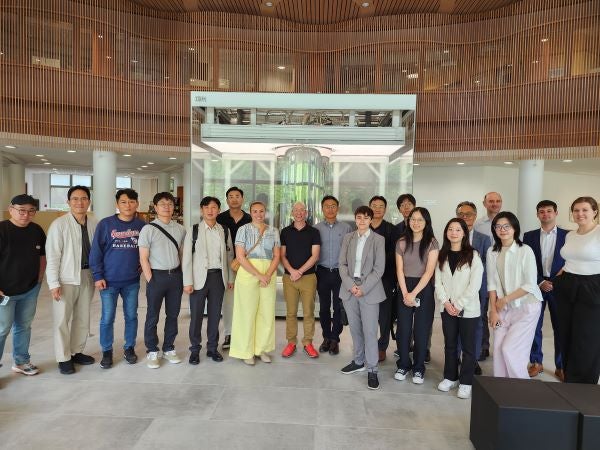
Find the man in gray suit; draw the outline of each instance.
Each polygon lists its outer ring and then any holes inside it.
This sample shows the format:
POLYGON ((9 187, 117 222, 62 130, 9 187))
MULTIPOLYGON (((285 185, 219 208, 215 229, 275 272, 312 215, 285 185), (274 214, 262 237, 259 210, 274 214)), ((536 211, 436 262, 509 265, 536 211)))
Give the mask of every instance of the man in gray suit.
POLYGON ((360 206, 355 210, 356 232, 349 233, 344 237, 339 258, 339 273, 341 280, 341 286, 339 294, 346 311, 353 341, 354 353, 354 360, 340 371, 345 374, 350 374, 368 369, 368 389, 379 389, 379 383, 377 374, 378 358, 378 333, 379 303, 386 299, 386 295, 381 279, 385 269, 385 238, 371 231, 370 226, 373 216, 373 211, 367 206, 360 206))

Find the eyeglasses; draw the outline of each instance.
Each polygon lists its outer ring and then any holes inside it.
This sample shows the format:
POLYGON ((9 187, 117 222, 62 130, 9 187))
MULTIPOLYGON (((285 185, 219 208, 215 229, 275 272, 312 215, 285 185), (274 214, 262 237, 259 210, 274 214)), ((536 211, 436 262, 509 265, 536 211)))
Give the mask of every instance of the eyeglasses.
POLYGON ((163 208, 173 208, 174 206, 175 205, 171 202, 161 202, 157 203, 157 206, 163 208))
POLYGON ((477 214, 471 213, 463 213, 459 212, 458 214, 457 212, 457 217, 462 218, 471 218, 475 216, 477 214))
POLYGON ((426 221, 422 218, 411 218, 410 217, 409 222, 414 223, 422 223, 426 221))
POLYGON ((325 205, 324 204, 323 209, 337 209, 338 207, 338 206, 334 204, 332 205, 325 205))
POLYGON ((497 231, 508 231, 512 229, 512 227, 510 224, 498 225, 498 224, 494 226, 494 229, 497 231))
POLYGON ((11 208, 15 210, 21 216, 29 215, 33 215, 38 211, 35 209, 22 209, 11 206, 11 208))

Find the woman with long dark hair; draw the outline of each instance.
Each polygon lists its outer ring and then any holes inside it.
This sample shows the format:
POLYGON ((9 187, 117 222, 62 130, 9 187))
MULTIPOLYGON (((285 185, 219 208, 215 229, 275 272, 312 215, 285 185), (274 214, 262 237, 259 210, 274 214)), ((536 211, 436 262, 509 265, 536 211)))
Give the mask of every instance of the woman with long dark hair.
POLYGON ((425 360, 428 339, 432 326, 435 307, 433 281, 439 246, 434 236, 430 214, 426 208, 416 206, 408 216, 408 225, 403 236, 397 241, 396 252, 397 276, 400 288, 400 292, 398 304, 398 330, 397 335, 400 357, 397 361, 397 370, 394 376, 396 380, 403 381, 411 369, 413 373, 412 383, 423 384, 425 371, 425 360), (414 323, 414 343, 413 362, 409 356, 410 342, 413 335, 413 321, 414 323))
POLYGON ((439 254, 435 272, 435 298, 439 300, 445 348, 444 378, 438 385, 438 390, 446 392, 458 386, 458 398, 469 399, 476 362, 475 350, 476 332, 481 316, 479 296, 483 273, 483 265, 479 255, 470 244, 468 227, 463 219, 453 218, 447 224, 444 230, 443 241, 439 254), (457 356, 457 348, 459 336, 462 344, 462 360, 459 378, 457 356))
POLYGON ((530 379, 527 368, 532 344, 541 309, 542 295, 537 283, 537 265, 532 249, 520 241, 520 225, 516 216, 511 212, 503 211, 496 215, 492 221, 493 247, 487 250, 487 286, 489 293, 489 324, 494 330, 494 347, 493 370, 494 376, 502 377, 530 379))

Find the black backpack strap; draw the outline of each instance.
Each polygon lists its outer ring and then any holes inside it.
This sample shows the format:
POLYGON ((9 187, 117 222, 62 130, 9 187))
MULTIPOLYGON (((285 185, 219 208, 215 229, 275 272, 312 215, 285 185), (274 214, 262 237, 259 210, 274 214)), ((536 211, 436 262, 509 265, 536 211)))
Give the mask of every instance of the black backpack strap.
POLYGON ((195 248, 196 242, 198 238, 199 224, 194 224, 192 230, 192 255, 195 251, 195 248))
POLYGON ((150 225, 156 228, 162 232, 173 244, 176 248, 179 253, 179 246, 173 236, 169 233, 163 228, 157 224, 155 223, 151 223, 147 224, 150 225))
POLYGON ((222 226, 224 230, 224 238, 226 250, 229 251, 230 249, 228 245, 227 246, 227 242, 229 234, 229 230, 227 226, 223 225, 222 226))

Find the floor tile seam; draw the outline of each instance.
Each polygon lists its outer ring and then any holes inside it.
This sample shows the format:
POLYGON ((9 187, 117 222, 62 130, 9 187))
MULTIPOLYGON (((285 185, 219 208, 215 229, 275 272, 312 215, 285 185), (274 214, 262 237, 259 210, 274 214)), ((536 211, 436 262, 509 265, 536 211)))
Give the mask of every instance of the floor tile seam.
POLYGON ((214 415, 216 411, 224 396, 226 389, 227 391, 226 387, 220 386, 222 388, 219 397, 214 403, 212 410, 208 416, 208 418, 207 420, 211 419, 214 415))

